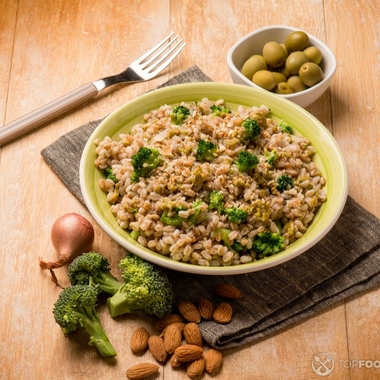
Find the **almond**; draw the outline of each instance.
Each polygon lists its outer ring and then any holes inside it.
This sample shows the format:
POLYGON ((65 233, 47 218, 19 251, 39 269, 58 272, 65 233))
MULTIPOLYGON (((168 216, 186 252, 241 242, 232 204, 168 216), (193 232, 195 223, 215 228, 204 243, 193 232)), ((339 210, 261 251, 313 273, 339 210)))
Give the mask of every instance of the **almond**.
POLYGON ((164 341, 164 345, 167 352, 167 353, 172 354, 177 347, 181 344, 182 339, 182 335, 181 331, 177 325, 173 324, 168 326, 165 330, 164 337, 163 336, 164 341))
POLYGON ((197 304, 201 317, 207 320, 211 320, 212 318, 213 313, 214 309, 214 306, 211 301, 208 300, 204 298, 200 298, 197 304))
POLYGON ((186 370, 188 376, 192 379, 194 379, 203 374, 203 373, 205 369, 205 360, 202 356, 198 359, 188 363, 186 370))
POLYGON ((183 331, 184 337, 187 343, 189 344, 196 345, 202 347, 202 336, 199 328, 197 324, 192 322, 186 324, 183 331))
POLYGON ((220 284, 216 286, 214 290, 219 295, 225 298, 230 299, 237 299, 242 297, 242 295, 241 291, 231 284, 226 283, 224 284, 220 284))
POLYGON ((179 359, 175 356, 177 355, 172 355, 170 358, 170 366, 171 364, 172 368, 176 368, 181 367, 184 363, 178 360, 179 359))
POLYGON ((134 331, 132 335, 130 342, 130 347, 133 353, 136 354, 140 354, 144 352, 148 347, 148 340, 150 335, 148 331, 143 327, 141 327, 134 331))
POLYGON ((167 358, 167 352, 165 348, 164 342, 162 338, 156 335, 153 335, 149 337, 148 342, 148 346, 150 351, 152 355, 158 362, 163 363, 167 358))
POLYGON ((233 310, 231 305, 225 302, 220 304, 215 308, 213 315, 213 318, 215 322, 223 324, 229 323, 231 319, 233 314, 233 310))
POLYGON ((169 326, 171 324, 179 322, 182 322, 182 318, 180 315, 174 314, 169 314, 165 316, 156 320, 155 325, 156 329, 157 329, 161 331, 165 329, 165 327, 169 326))
POLYGON ((222 364, 222 354, 219 350, 213 349, 209 349, 205 354, 204 356, 205 360, 205 368, 208 373, 212 374, 218 371, 222 364))
POLYGON ((129 368, 126 372, 126 376, 131 380, 141 380, 153 375, 154 374, 158 372, 159 368, 160 367, 152 363, 139 363, 129 368))
POLYGON ((185 323, 181 322, 177 322, 172 324, 171 324, 163 329, 160 334, 160 338, 161 337, 163 338, 167 329, 171 326, 176 326, 181 332, 181 334, 185 326, 185 323))
POLYGON ((198 359, 202 356, 203 352, 203 348, 195 345, 185 344, 182 345, 178 347, 177 347, 174 353, 177 359, 181 362, 187 362, 192 361, 198 359))
POLYGON ((187 321, 196 323, 200 323, 201 319, 201 316, 197 308, 192 302, 188 301, 181 301, 178 306, 178 308, 181 314, 187 321))

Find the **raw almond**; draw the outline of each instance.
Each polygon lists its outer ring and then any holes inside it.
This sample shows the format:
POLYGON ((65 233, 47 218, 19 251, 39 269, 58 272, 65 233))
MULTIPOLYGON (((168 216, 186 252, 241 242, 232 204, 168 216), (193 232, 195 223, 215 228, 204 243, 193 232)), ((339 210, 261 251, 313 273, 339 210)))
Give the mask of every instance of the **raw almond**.
POLYGON ((186 370, 188 376, 192 379, 194 379, 203 374, 203 373, 205 369, 205 360, 202 356, 198 359, 188 363, 186 370))
POLYGON ((177 322, 172 324, 171 324, 163 329, 160 334, 160 338, 161 337, 163 338, 167 329, 171 326, 176 326, 181 332, 181 334, 185 326, 185 323, 181 322, 177 322))
POLYGON ((208 300, 204 298, 200 298, 197 304, 201 317, 207 320, 211 320, 213 315, 214 307, 214 306, 211 301, 208 300))
POLYGON ((197 308, 192 302, 188 301, 181 301, 178 306, 178 308, 181 314, 187 321, 196 323, 200 323, 201 319, 201 316, 197 308))
POLYGON ((177 355, 172 355, 170 358, 170 364, 173 368, 177 368, 182 366, 185 363, 180 361, 179 361, 177 357, 175 356, 177 355))
POLYGON ((219 295, 225 298, 230 299, 237 299, 242 297, 242 295, 241 291, 231 284, 226 283, 224 284, 220 284, 215 287, 215 292, 219 295))
POLYGON ((199 328, 197 324, 193 322, 191 322, 186 324, 183 331, 184 337, 187 343, 189 344, 196 345, 202 347, 202 336, 199 328))
POLYGON ((152 355, 158 362, 163 363, 167 358, 167 352, 165 348, 164 342, 162 338, 156 335, 151 335, 148 340, 148 346, 150 351, 152 355))
POLYGON ((180 329, 179 329, 177 325, 173 324, 168 326, 165 330, 164 337, 163 336, 164 341, 164 345, 167 352, 167 353, 172 354, 177 347, 181 344, 182 338, 182 334, 180 329))
POLYGON ((129 368, 126 372, 126 376, 131 380, 141 380, 153 375, 154 374, 158 372, 159 368, 160 367, 152 363, 139 363, 129 368))
POLYGON ((192 361, 198 359, 202 356, 203 352, 203 348, 196 345, 184 344, 178 347, 177 347, 174 353, 177 359, 181 362, 187 362, 192 361))
POLYGON ((209 349, 205 354, 204 356, 205 360, 205 368, 208 373, 212 374, 218 371, 222 364, 222 354, 219 350, 213 349, 209 349))
POLYGON ((229 323, 231 319, 233 314, 233 310, 231 305, 225 302, 220 304, 215 308, 213 315, 213 319, 218 323, 224 324, 229 323))
POLYGON ((169 314, 165 316, 156 320, 155 325, 156 329, 160 330, 161 331, 165 329, 168 326, 174 323, 181 322, 182 322, 182 318, 180 315, 174 314, 169 314))
POLYGON ((133 353, 136 354, 140 354, 144 352, 148 347, 148 340, 150 335, 148 331, 143 327, 141 327, 134 331, 132 335, 130 342, 130 347, 133 353))

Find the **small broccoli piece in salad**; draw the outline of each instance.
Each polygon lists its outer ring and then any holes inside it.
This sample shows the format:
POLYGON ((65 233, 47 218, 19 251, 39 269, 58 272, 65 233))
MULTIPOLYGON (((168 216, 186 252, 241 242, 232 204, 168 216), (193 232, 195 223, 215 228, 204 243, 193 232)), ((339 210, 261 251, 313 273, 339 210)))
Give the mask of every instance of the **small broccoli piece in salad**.
POLYGON ((248 173, 255 169, 257 165, 259 162, 259 158, 254 154, 248 151, 244 150, 243 150, 239 152, 236 163, 237 167, 239 171, 244 173, 248 173))
POLYGON ((293 186, 293 181, 292 177, 286 174, 283 174, 278 177, 276 181, 277 184, 276 189, 281 192, 288 190, 293 186))
POLYGON ((147 177, 152 170, 158 167, 161 163, 162 159, 160 154, 158 150, 151 148, 145 147, 141 147, 137 153, 132 156, 132 165, 134 169, 131 178, 133 182, 138 181, 140 177, 147 177))
POLYGON ((261 131, 261 127, 259 123, 256 119, 251 118, 247 117, 249 118, 244 119, 241 125, 244 129, 245 134, 244 132, 245 138, 247 140, 254 140, 260 135, 261 131))
POLYGON ((274 233, 267 231, 257 234, 253 242, 252 249, 257 253, 265 257, 275 254, 281 251, 284 247, 284 237, 276 233, 274 233))
POLYGON ((282 132, 290 134, 293 134, 293 129, 291 125, 286 122, 282 120, 279 124, 280 129, 281 127, 282 132))
POLYGON ((212 161, 215 157, 214 155, 217 149, 217 145, 209 141, 201 139, 198 143, 196 150, 196 160, 199 161, 212 161))
POLYGON ((225 117, 226 115, 231 113, 231 109, 225 106, 213 105, 211 107, 211 114, 212 116, 216 116, 225 117))
POLYGON ((171 119, 173 123, 177 125, 181 125, 190 114, 190 110, 186 107, 184 105, 180 105, 176 107, 175 107, 170 114, 171 119))

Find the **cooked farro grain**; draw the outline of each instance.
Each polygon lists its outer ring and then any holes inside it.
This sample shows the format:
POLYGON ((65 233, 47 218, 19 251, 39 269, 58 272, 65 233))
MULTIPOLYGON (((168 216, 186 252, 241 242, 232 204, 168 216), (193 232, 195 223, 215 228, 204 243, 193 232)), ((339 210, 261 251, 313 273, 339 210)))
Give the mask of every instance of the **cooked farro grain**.
POLYGON ((174 124, 171 118, 173 106, 165 105, 144 115, 144 122, 134 126, 129 134, 121 134, 116 142, 108 137, 101 141, 95 141, 97 158, 95 164, 99 170, 111 168, 116 180, 102 178, 99 182, 100 188, 105 192, 113 214, 121 227, 129 231, 140 244, 177 261, 206 266, 225 266, 243 264, 258 260, 264 257, 253 250, 253 241, 259 233, 267 231, 283 235, 284 248, 303 236, 314 217, 316 211, 327 198, 323 187, 327 181, 312 159, 315 152, 309 141, 302 136, 284 132, 280 122, 272 118, 266 106, 248 108, 240 105, 235 112, 214 115, 212 109, 213 105, 225 106, 222 99, 215 102, 205 98, 198 102, 180 104, 189 110, 189 115, 181 125, 174 124), (162 162, 146 176, 132 180, 133 167, 132 158, 143 147, 157 149, 162 162), (225 212, 220 212, 208 208, 209 197, 212 190, 223 193, 225 208, 236 207, 245 211, 248 215, 242 223, 231 223, 225 212), (238 155, 243 149, 253 153, 259 158, 258 166, 249 173, 240 172, 236 164, 238 155), (213 160, 205 161, 195 159, 199 140, 205 140, 217 145, 213 160), (261 134, 253 141, 245 140, 242 122, 249 117, 258 120, 261 126, 261 134), (292 186, 280 192, 276 186, 278 177, 285 174, 291 177, 292 186), (199 202, 199 214, 195 215, 197 222, 193 223, 194 202, 199 202), (271 165, 267 158, 271 152, 277 156, 271 165), (235 252, 233 243, 239 243, 241 250, 235 252), (221 236, 227 231, 228 238, 221 236))

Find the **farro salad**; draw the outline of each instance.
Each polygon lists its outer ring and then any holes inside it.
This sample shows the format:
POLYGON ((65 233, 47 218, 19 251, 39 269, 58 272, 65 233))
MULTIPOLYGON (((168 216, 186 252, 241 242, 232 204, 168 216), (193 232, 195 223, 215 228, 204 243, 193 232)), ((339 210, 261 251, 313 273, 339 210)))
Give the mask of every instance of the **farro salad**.
POLYGON ((225 266, 238 265, 262 259, 280 252, 305 234, 319 207, 326 199, 324 188, 326 181, 321 171, 312 160, 315 151, 307 139, 294 133, 292 126, 283 121, 274 120, 266 106, 228 108, 223 99, 215 101, 205 98, 200 101, 184 102, 176 106, 164 105, 144 115, 144 122, 133 126, 130 133, 120 134, 119 139, 113 140, 109 137, 95 141, 97 158, 94 165, 105 174, 98 184, 105 193, 112 212, 120 226, 142 245, 174 260, 205 266, 225 266))

